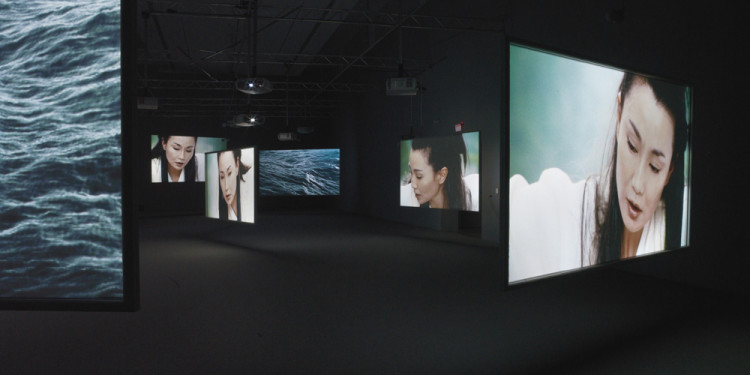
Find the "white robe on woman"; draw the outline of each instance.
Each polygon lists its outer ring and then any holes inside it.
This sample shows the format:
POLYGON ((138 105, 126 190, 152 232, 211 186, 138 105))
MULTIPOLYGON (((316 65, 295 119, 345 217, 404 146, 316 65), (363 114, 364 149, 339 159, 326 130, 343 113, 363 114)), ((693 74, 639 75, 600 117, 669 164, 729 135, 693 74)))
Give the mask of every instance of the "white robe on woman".
MULTIPOLYGON (((553 168, 543 171, 538 182, 530 184, 520 175, 515 175, 510 179, 509 192, 509 283, 525 279, 576 269, 594 264, 595 256, 590 248, 594 227, 594 218, 595 180, 572 182, 567 174, 560 169, 553 168), (586 202, 584 208, 584 189, 586 202)), ((652 218, 645 225, 637 250, 637 256, 643 255, 663 250, 665 236, 664 205, 661 201, 652 218)))

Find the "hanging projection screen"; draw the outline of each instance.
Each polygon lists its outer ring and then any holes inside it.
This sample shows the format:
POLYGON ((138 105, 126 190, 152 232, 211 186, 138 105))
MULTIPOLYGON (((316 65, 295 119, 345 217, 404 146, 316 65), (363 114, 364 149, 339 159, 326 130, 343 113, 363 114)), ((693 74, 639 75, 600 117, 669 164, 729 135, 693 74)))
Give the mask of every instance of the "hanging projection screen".
POLYGON ((509 105, 508 266, 509 284, 689 246, 690 142, 692 97, 690 86, 662 78, 632 72, 516 43, 509 43, 509 105))
POLYGON ((151 135, 149 163, 151 173, 150 178, 151 183, 174 182, 205 182, 205 153, 218 150, 227 149, 227 138, 206 137, 191 135, 151 135))
POLYGON ((0 7, 0 150, 0 307, 40 309, 104 309, 127 310, 135 308, 134 264, 130 256, 134 242, 124 240, 122 150, 130 144, 122 123, 121 5, 119 0, 100 0, 87 2, 30 1, 3 3, 0 7))
POLYGON ((206 176, 205 191, 206 217, 228 221, 235 221, 247 223, 254 223, 256 210, 256 181, 257 171, 255 146, 239 149, 231 149, 208 153, 206 155, 206 176))
POLYGON ((480 202, 479 131, 439 137, 421 137, 400 141, 400 183, 399 188, 400 206, 479 212, 480 202))
POLYGON ((293 150, 260 150, 259 155, 259 191, 261 196, 335 196, 340 194, 340 149, 297 149, 293 150))

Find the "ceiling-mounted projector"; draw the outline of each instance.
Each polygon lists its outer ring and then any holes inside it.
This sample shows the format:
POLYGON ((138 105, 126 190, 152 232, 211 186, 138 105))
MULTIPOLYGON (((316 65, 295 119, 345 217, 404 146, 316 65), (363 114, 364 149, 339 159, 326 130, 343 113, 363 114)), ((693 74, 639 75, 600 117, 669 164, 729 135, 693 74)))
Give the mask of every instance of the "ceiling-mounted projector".
POLYGON ((312 126, 301 126, 297 128, 297 133, 300 134, 310 134, 314 132, 315 128, 312 126))
POLYGON ((243 114, 238 114, 231 120, 227 122, 227 125, 231 127, 250 127, 263 124, 265 122, 265 118, 261 115, 243 114))
POLYGON ((279 141, 294 141, 299 140, 298 134, 294 132, 282 132, 277 135, 279 141))
POLYGON ((137 97, 137 109, 157 110, 158 108, 158 99, 154 97, 137 97))
POLYGON ((260 94, 264 94, 272 91, 273 87, 272 82, 265 78, 257 77, 259 78, 253 78, 243 79, 237 80, 235 85, 236 89, 247 94, 256 95, 260 94))
POLYGON ((391 96, 416 95, 418 93, 419 87, 417 80, 413 77, 398 77, 394 78, 390 78, 386 80, 386 95, 391 96))

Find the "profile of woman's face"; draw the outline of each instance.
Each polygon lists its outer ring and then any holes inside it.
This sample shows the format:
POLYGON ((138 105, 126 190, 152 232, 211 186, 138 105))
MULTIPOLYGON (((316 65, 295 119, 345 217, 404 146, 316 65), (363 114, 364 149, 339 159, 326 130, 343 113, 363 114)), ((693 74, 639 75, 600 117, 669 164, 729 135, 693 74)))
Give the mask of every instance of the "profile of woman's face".
POLYGON ((428 202, 432 202, 431 207, 441 207, 442 203, 442 190, 443 184, 447 175, 447 169, 444 168, 436 172, 432 165, 428 164, 428 159, 425 150, 412 150, 409 157, 409 166, 411 177, 411 186, 420 205, 428 202))
POLYGON ((229 151, 227 152, 221 152, 218 157, 219 171, 219 182, 222 194, 226 203, 230 207, 232 207, 237 197, 236 187, 239 168, 238 160, 234 158, 233 152, 229 151))
POLYGON ((662 192, 669 179, 671 172, 671 159, 673 151, 674 122, 668 111, 657 101, 651 88, 644 82, 634 82, 623 103, 617 127, 616 170, 616 180, 619 206, 626 230, 630 232, 640 232, 653 215, 661 199, 662 192))
POLYGON ((166 141, 162 140, 162 147, 165 153, 168 164, 171 169, 177 171, 181 171, 194 155, 196 139, 190 136, 169 136, 166 141))

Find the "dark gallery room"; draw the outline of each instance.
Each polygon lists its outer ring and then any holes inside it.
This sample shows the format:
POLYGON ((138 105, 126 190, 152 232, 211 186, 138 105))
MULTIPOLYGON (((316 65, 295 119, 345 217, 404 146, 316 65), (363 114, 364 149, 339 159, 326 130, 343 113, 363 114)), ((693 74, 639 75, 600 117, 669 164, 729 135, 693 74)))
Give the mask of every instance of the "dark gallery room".
POLYGON ((750 279, 745 193, 750 186, 741 172, 747 86, 747 6, 676 0, 659 1, 441 0, 98 0, 81 4, 43 0, 0 5, 0 374, 750 374, 750 309, 745 307, 750 279))

